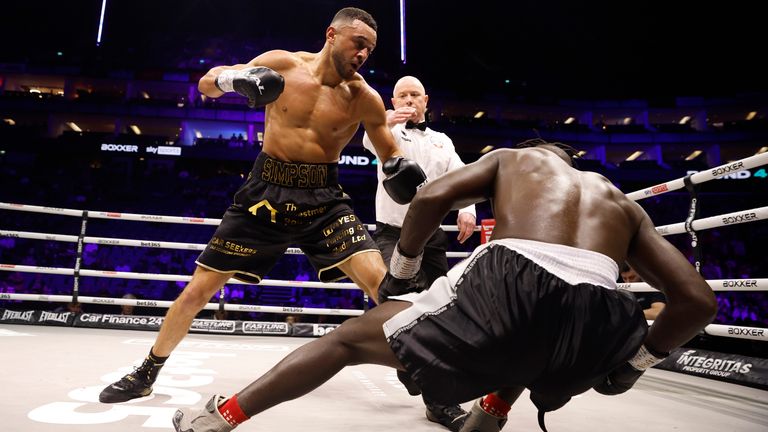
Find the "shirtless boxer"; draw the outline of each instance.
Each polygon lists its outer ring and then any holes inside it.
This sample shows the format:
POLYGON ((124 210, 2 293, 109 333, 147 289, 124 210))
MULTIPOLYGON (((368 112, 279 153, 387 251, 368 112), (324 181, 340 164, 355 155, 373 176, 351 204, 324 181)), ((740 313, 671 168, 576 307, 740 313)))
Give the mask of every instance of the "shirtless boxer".
MULTIPOLYGON (((604 394, 619 394, 631 388, 647 368, 660 361, 671 350, 690 340, 715 317, 717 305, 713 291, 679 251, 658 234, 646 212, 600 175, 573 169, 568 154, 556 145, 538 142, 535 148, 495 150, 470 165, 447 173, 423 187, 410 205, 402 229, 402 236, 382 285, 405 284, 418 270, 424 245, 449 211, 492 198, 496 225, 490 242, 481 246, 424 292, 394 297, 359 317, 347 321, 333 332, 296 349, 272 369, 231 398, 215 394, 201 410, 181 409, 172 418, 177 432, 229 431, 241 422, 277 404, 304 395, 325 382, 347 365, 373 363, 406 370, 429 398, 445 404, 467 401, 500 389, 511 404, 525 387, 541 412, 559 408, 573 396, 592 388, 604 394), (649 284, 666 293, 668 304, 649 329, 636 300, 627 292, 615 290, 619 263, 628 261, 649 284)), ((465 430, 473 420, 474 410, 465 423, 465 430)), ((481 424, 475 430, 494 430, 481 424)))
POLYGON ((372 298, 376 300, 379 285, 387 270, 377 246, 352 210, 351 201, 338 184, 338 161, 341 153, 362 123, 382 160, 388 191, 396 201, 409 202, 425 177, 418 165, 402 157, 387 126, 384 104, 377 92, 368 86, 358 71, 376 46, 376 22, 367 12, 356 8, 344 8, 335 15, 325 34, 325 46, 317 53, 271 50, 245 64, 215 67, 199 80, 199 91, 212 98, 234 91, 248 98, 248 106, 266 106, 263 150, 257 158, 246 182, 237 192, 214 235, 200 256, 192 279, 169 309, 154 345, 142 365, 102 391, 99 400, 106 403, 123 402, 150 394, 161 367, 187 333, 194 317, 231 277, 257 284, 291 244, 298 245, 318 272, 320 280, 327 282, 349 277, 372 298))

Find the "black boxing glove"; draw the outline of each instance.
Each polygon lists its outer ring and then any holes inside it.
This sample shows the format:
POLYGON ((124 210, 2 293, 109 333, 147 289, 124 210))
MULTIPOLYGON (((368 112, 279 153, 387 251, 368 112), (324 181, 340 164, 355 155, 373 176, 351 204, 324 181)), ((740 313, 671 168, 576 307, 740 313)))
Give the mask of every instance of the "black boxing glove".
POLYGON ((423 186, 427 180, 425 173, 415 161, 398 156, 388 159, 382 166, 382 171, 387 177, 382 183, 389 196, 397 203, 403 205, 410 203, 419 188, 423 186))
POLYGON ((399 247, 399 242, 394 248, 392 257, 390 263, 390 269, 385 276, 379 287, 377 297, 379 304, 387 301, 390 296, 402 295, 411 292, 414 285, 411 281, 419 272, 423 254, 423 250, 418 256, 413 257, 403 254, 399 247))
POLYGON ((663 361, 670 353, 661 353, 653 351, 643 344, 632 359, 616 368, 607 375, 603 382, 593 387, 598 392, 605 395, 615 395, 623 393, 631 388, 647 369, 663 361))
POLYGON ((387 272, 378 289, 377 299, 379 304, 386 302, 389 298, 391 296, 403 295, 409 292, 410 283, 410 279, 401 279, 394 277, 391 273, 387 272))
POLYGON ((238 70, 225 70, 218 75, 215 80, 215 84, 218 89, 226 93, 234 91, 243 96, 248 97, 248 106, 251 108, 264 106, 272 102, 277 99, 284 89, 284 77, 270 68, 260 66, 258 67, 251 67, 238 70))

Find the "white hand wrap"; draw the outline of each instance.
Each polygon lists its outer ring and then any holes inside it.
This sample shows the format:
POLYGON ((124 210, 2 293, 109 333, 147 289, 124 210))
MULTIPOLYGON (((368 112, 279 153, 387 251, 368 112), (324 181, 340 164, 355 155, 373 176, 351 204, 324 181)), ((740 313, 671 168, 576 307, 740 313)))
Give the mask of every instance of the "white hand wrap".
POLYGON ((392 257, 390 263, 390 273, 395 277, 399 279, 411 279, 419 272, 423 254, 423 250, 417 257, 407 257, 400 252, 399 243, 394 248, 392 257))
POLYGON ((233 80, 239 75, 241 71, 237 70, 225 70, 219 74, 215 80, 215 84, 218 89, 226 93, 234 91, 233 86, 233 80))
POLYGON ((639 371, 643 371, 663 361, 666 356, 662 358, 660 358, 650 352, 647 347, 643 344, 633 358, 628 361, 631 366, 639 371))

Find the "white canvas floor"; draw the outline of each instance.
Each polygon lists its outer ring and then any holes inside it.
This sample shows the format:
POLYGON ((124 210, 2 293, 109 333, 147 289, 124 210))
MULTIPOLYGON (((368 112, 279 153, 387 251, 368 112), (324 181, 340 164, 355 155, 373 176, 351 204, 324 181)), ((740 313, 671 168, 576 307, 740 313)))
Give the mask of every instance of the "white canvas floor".
MULTIPOLYGON (((214 392, 230 396, 274 365, 293 349, 312 340, 308 338, 195 335, 188 336, 163 369, 152 396, 127 403, 112 405, 99 404, 97 397, 103 387, 126 373, 145 356, 155 337, 153 332, 13 325, 0 325, 0 431, 23 432, 159 431, 172 429, 170 418, 178 407, 203 404, 214 392)), ((643 376, 633 390, 621 396, 609 397, 590 391, 576 398, 563 408, 546 416, 549 432, 574 431, 648 432, 657 431, 692 432, 768 432, 768 392, 731 384, 658 370, 651 370, 643 376)), ((379 431, 437 432, 448 430, 425 419, 421 398, 409 396, 397 380, 393 370, 379 366, 365 365, 346 368, 330 381, 305 397, 278 406, 259 415, 237 428, 237 432, 260 431, 379 431)), ((513 407, 504 431, 538 431, 535 408, 524 394, 513 407)))

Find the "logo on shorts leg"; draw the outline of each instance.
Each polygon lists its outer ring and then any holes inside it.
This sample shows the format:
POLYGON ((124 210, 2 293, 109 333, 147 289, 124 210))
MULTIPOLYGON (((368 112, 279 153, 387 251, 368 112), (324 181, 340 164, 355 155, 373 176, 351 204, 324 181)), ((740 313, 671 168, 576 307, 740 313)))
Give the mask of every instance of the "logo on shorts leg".
POLYGON ((255 216, 257 216, 258 208, 265 207, 270 213, 270 219, 272 223, 276 223, 276 219, 277 211, 267 200, 262 200, 248 209, 249 212, 255 216))

